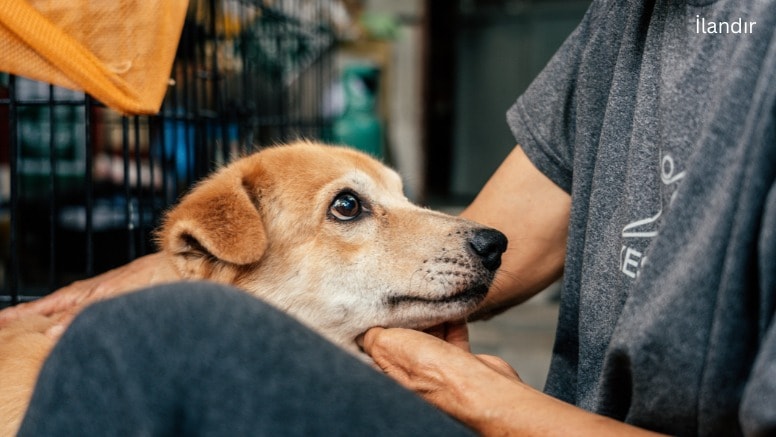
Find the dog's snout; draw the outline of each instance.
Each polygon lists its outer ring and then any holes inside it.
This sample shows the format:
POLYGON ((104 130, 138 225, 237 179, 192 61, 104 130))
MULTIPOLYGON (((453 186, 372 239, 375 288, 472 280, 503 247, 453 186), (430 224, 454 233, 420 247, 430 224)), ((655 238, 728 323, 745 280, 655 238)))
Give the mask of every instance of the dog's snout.
POLYGON ((475 254, 480 257, 484 267, 491 271, 497 270, 501 264, 501 256, 506 250, 508 241, 506 236, 502 233, 494 229, 483 228, 474 231, 469 241, 469 245, 475 254))

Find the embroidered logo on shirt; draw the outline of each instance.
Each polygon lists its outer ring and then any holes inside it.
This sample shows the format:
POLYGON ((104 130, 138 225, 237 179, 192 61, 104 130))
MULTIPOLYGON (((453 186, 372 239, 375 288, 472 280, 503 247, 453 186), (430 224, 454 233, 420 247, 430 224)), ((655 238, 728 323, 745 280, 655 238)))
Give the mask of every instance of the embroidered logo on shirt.
MULTIPOLYGON (((663 213, 662 206, 655 215, 634 221, 624 226, 621 233, 622 239, 651 239, 658 235, 659 220, 663 213)), ((627 276, 634 279, 638 276, 640 268, 647 262, 643 252, 634 247, 630 246, 627 243, 622 246, 620 253, 620 271, 627 276)), ((661 181, 666 186, 676 184, 683 179, 685 175, 685 171, 677 172, 675 162, 670 154, 666 154, 661 160, 661 181)), ((673 202, 677 191, 674 190, 670 198, 669 204, 673 202)))

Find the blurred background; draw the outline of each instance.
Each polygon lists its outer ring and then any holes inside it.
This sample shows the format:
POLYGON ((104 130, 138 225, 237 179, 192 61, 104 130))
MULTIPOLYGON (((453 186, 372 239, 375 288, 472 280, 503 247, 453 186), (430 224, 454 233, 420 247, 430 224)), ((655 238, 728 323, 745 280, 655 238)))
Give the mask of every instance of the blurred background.
MULTIPOLYGON (((419 203, 454 213, 470 201, 514 145, 504 114, 579 21, 590 2, 578 0, 191 0, 162 110, 155 116, 122 116, 88 95, 2 72, 2 57, 0 53, 0 308, 46 294, 77 279, 92 276, 154 250, 153 233, 165 208, 198 179, 236 156, 278 142, 307 138, 347 144, 378 156, 402 173, 409 198, 419 203)), ((474 325, 472 334, 476 350, 506 356, 532 385, 542 386, 558 308, 551 294, 490 322, 474 325)))

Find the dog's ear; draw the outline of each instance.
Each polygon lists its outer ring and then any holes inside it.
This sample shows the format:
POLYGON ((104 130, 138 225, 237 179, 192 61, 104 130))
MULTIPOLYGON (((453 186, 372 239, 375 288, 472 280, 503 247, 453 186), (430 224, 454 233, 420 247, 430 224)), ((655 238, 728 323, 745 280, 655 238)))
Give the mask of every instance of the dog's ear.
POLYGON ((245 265, 259 261, 263 255, 267 245, 265 230, 259 210, 259 200, 254 187, 237 171, 227 168, 227 172, 222 172, 196 186, 181 202, 168 213, 159 236, 162 249, 171 254, 177 267, 188 276, 201 277, 208 276, 195 266, 204 264, 212 266, 212 262, 223 262, 235 265, 245 265))

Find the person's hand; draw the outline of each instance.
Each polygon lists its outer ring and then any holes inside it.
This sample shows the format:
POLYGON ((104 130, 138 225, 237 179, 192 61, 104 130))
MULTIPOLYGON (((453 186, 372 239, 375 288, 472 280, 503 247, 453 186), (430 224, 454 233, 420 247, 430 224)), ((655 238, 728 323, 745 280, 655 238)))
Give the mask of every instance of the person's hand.
POLYGON ((447 342, 469 353, 470 349, 468 326, 464 319, 459 321, 445 322, 422 331, 447 342))
MULTIPOLYGON (((469 339, 468 326, 465 321, 455 321, 440 324, 423 331, 448 343, 455 346, 464 351, 470 352, 470 344, 469 339)), ((494 370, 507 377, 520 379, 517 373, 507 362, 500 358, 495 356, 481 354, 477 354, 475 357, 494 370)))
POLYGON ((459 340, 449 342, 424 332, 398 328, 372 328, 359 339, 363 349, 383 372, 482 435, 589 435, 593 436, 650 435, 654 434, 611 419, 593 414, 544 394, 522 382, 517 373, 505 362, 497 357, 471 354, 467 348, 460 348, 464 325, 459 324, 433 330, 435 334, 444 333, 443 338, 459 340))
POLYGON ((511 385, 523 385, 515 371, 502 360, 495 357, 473 355, 468 350, 468 337, 465 324, 460 323, 437 327, 432 331, 436 336, 414 330, 397 328, 373 328, 366 332, 361 341, 364 350, 381 370, 404 386, 414 391, 439 408, 477 430, 478 422, 488 414, 482 414, 482 409, 488 410, 490 401, 497 398, 496 393, 508 391, 511 385))
POLYGON ((87 305, 94 302, 123 294, 127 292, 148 286, 173 281, 180 278, 165 259, 165 254, 157 253, 139 258, 128 264, 92 278, 75 282, 33 302, 23 303, 0 311, 0 328, 13 322, 27 317, 36 315, 49 317, 57 322, 57 326, 53 327, 53 333, 62 331, 79 311, 87 305))

